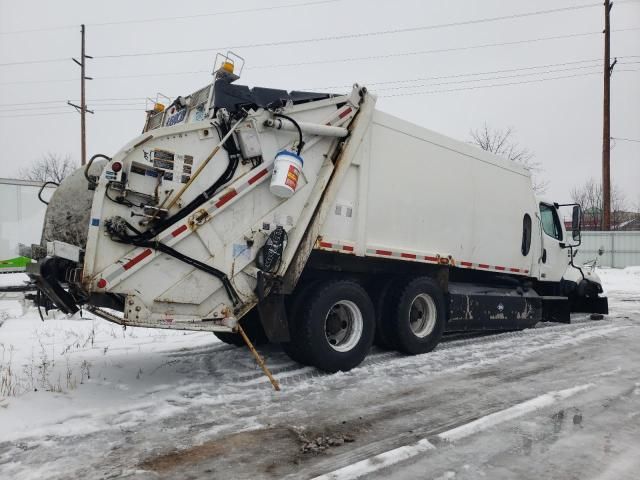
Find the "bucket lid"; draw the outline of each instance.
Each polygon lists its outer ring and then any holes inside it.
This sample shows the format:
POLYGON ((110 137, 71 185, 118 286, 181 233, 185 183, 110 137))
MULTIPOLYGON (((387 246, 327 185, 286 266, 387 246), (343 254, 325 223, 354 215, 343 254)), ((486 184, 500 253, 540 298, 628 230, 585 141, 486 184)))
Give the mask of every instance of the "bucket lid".
POLYGON ((290 156, 296 158, 303 165, 304 163, 303 158, 295 153, 290 151, 284 150, 281 151, 276 154, 276 158, 280 156, 290 156))

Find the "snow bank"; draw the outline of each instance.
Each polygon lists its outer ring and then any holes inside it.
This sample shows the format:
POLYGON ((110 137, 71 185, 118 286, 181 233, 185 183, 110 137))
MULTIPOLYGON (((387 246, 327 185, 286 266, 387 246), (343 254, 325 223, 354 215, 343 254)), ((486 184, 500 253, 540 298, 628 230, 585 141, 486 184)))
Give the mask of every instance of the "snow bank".
MULTIPOLYGON (((138 423, 139 419, 134 417, 145 410, 150 398, 170 392, 184 382, 184 376, 179 369, 180 360, 170 358, 166 354, 222 344, 210 333, 147 329, 130 327, 126 329, 87 314, 69 317, 51 312, 52 319, 41 321, 35 308, 27 308, 25 315, 19 301, 0 301, 0 408, 0 430, 0 438, 6 440, 24 435, 25 430, 38 435, 45 425, 57 425, 54 432, 59 435, 87 433, 104 428, 104 417, 117 414, 120 427, 127 422, 138 423)), ((165 408, 152 408, 153 416, 171 415, 165 408)))
POLYGON ((29 278, 26 274, 22 273, 4 273, 0 275, 0 286, 7 286, 20 285, 29 280, 29 278))
POLYGON ((624 295, 629 295, 633 296, 640 295, 640 266, 631 266, 623 269, 605 268, 601 267, 597 269, 597 275, 601 278, 606 295, 612 294, 617 296, 624 295))

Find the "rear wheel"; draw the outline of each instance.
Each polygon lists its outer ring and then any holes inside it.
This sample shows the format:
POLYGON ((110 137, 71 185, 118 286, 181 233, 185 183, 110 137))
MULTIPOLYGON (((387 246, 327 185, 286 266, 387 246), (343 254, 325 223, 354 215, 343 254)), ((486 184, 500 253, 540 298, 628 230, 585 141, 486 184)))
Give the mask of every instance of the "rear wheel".
POLYGON ((426 277, 419 277, 402 284, 394 293, 392 301, 395 307, 391 309, 391 314, 385 318, 386 331, 392 337, 397 349, 407 354, 419 354, 428 352, 434 349, 442 337, 445 326, 445 308, 444 297, 441 290, 433 279, 426 277))
MULTIPOLYGON (((257 346, 269 343, 268 339, 260 321, 259 314, 256 307, 242 318, 239 322, 248 338, 250 339, 254 346, 257 346)), ((239 347, 246 345, 242 337, 239 333, 223 332, 214 332, 214 335, 220 340, 225 343, 239 347)))
POLYGON ((332 372, 350 370, 362 362, 368 353, 373 342, 375 327, 375 313, 373 305, 366 291, 356 282, 349 280, 322 282, 307 293, 304 305, 300 310, 295 336, 292 340, 303 351, 310 364, 324 371, 332 372))

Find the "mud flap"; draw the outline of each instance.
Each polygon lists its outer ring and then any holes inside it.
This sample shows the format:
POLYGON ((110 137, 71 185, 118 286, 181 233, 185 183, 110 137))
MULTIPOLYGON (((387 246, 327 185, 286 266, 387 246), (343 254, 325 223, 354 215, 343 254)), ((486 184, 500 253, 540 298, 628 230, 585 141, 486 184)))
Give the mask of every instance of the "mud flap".
POLYGON ((273 293, 262 299, 257 306, 261 323, 268 338, 271 343, 277 343, 288 342, 290 339, 288 324, 284 299, 284 295, 273 293))
POLYGON ((566 323, 571 323, 570 312, 570 307, 568 298, 563 296, 542 296, 543 316, 543 321, 549 322, 566 323))

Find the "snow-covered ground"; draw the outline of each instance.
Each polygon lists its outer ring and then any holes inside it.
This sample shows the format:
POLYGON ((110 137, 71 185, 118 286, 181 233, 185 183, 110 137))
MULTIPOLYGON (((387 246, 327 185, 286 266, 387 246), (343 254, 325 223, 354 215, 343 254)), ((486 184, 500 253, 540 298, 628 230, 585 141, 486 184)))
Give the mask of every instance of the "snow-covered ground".
MULTIPOLYGON (((571 325, 544 324, 527 331, 445 341, 431 354, 413 357, 375 350, 363 365, 347 373, 328 375, 294 363, 272 345, 260 350, 284 389, 275 393, 247 351, 222 344, 210 334, 119 327, 86 314, 40 321, 37 311, 14 300, 0 300, 0 478, 316 478, 555 478, 638 478, 640 454, 640 267, 622 270, 600 269, 610 303, 610 315, 599 321, 590 321, 587 315, 574 315, 571 325)), ((15 283, 17 275, 1 275, 0 281, 15 283)))

